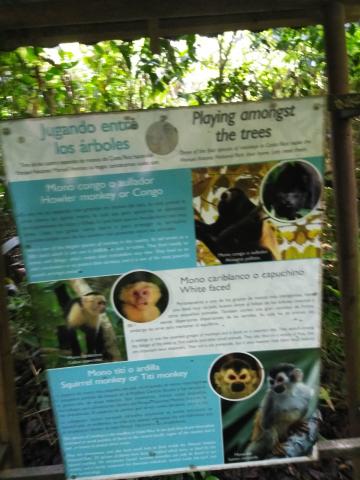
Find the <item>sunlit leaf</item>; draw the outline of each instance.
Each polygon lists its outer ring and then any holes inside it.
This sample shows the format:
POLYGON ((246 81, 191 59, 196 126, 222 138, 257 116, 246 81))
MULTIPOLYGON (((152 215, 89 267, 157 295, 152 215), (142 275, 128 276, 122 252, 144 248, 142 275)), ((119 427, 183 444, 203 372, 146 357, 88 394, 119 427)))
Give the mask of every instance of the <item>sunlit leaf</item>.
POLYGON ((193 196, 195 197, 203 195, 205 191, 209 188, 209 186, 212 182, 212 180, 209 176, 208 178, 204 178, 193 183, 193 196))
POLYGON ((230 186, 230 182, 229 178, 225 175, 220 175, 219 177, 214 184, 214 187, 217 188, 222 187, 227 188, 230 186))
POLYGON ((199 263, 209 266, 210 265, 221 265, 221 262, 217 259, 203 242, 199 241, 197 241, 196 252, 197 250, 197 259, 199 263))
POLYGON ((319 390, 319 399, 325 402, 329 408, 333 411, 335 411, 335 407, 332 401, 329 390, 322 386, 321 386, 319 390))
POLYGON ((306 236, 303 231, 298 231, 296 234, 295 239, 296 243, 300 245, 303 245, 307 240, 306 236))
POLYGON ((299 251, 296 247, 292 246, 291 245, 283 254, 283 258, 286 260, 296 259, 301 258, 301 255, 299 251))
POLYGON ((316 246, 308 245, 304 250, 304 258, 318 258, 320 255, 320 248, 314 247, 316 246))
POLYGON ((280 236, 284 238, 290 242, 294 240, 296 232, 294 231, 281 231, 281 232, 280 236))

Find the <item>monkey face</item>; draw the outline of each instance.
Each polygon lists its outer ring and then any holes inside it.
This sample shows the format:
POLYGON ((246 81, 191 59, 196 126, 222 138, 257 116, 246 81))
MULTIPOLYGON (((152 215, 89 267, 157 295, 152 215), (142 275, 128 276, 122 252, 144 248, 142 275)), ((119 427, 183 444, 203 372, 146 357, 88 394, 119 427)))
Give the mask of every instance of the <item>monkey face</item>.
POLYGON ((225 218, 231 215, 231 219, 239 219, 244 217, 248 215, 255 207, 255 206, 248 198, 242 190, 238 188, 231 188, 222 193, 218 206, 219 215, 225 218))
POLYGON ((155 284, 150 282, 140 281, 127 285, 121 290, 120 295, 120 300, 125 303, 135 306, 138 310, 146 310, 150 306, 156 305, 160 298, 161 294, 159 287, 155 284))
POLYGON ((284 392, 289 382, 289 378, 288 377, 284 372, 281 372, 277 374, 275 378, 269 378, 269 384, 272 390, 276 393, 280 394, 284 392))
POLYGON ((302 369, 298 368, 295 368, 289 372, 285 371, 279 372, 269 377, 269 385, 272 391, 279 394, 285 392, 289 387, 292 383, 301 382, 303 377, 302 369))
POLYGON ((303 378, 303 373, 301 369, 296 367, 291 364, 280 364, 280 366, 275 368, 271 372, 270 370, 269 383, 270 389, 277 394, 280 394, 288 390, 291 385, 297 382, 301 382, 303 378))
POLYGON ((224 380, 230 387, 233 392, 242 392, 246 387, 248 385, 252 382, 252 377, 248 369, 242 369, 239 373, 232 369, 226 371, 224 376, 224 380))
POLYGON ((92 314, 96 314, 98 315, 104 313, 106 309, 106 300, 104 296, 102 295, 98 295, 92 294, 90 295, 85 295, 81 300, 84 309, 92 314))
POLYGON ((299 213, 299 211, 305 207, 306 197, 304 191, 297 190, 285 192, 285 191, 281 192, 281 191, 276 194, 276 202, 275 200, 274 205, 277 215, 290 219, 295 219, 299 213))
POLYGON ((309 213, 316 205, 319 200, 321 192, 321 181, 318 172, 312 165, 302 161, 297 162, 287 162, 277 165, 270 173, 265 182, 263 190, 263 202, 264 206, 271 216, 279 219, 292 220, 303 217, 309 213))
POLYGON ((233 368, 223 368, 214 374, 214 380, 218 393, 227 398, 234 399, 240 399, 248 396, 255 391, 260 382, 257 371, 249 368, 242 368, 240 371, 233 368))

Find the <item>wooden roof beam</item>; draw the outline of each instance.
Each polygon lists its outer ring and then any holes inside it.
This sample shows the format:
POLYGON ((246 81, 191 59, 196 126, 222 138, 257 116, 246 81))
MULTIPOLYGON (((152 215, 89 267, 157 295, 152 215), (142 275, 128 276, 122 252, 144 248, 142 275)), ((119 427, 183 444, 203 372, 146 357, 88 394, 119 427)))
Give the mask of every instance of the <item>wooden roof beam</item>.
MULTIPOLYGON (((0 6, 0 28, 5 30, 38 27, 44 27, 74 25, 87 25, 95 23, 105 23, 144 20, 151 18, 163 19, 170 18, 176 19, 189 17, 220 16, 225 12, 229 15, 242 14, 253 14, 269 12, 269 4, 268 0, 225 0, 221 2, 217 0, 198 1, 190 0, 183 0, 179 2, 165 2, 161 0, 120 0, 102 0, 100 7, 98 0, 61 0, 47 1, 43 0, 36 2, 0 6)), ((271 0, 271 16, 276 19, 276 11, 285 11, 292 12, 301 9, 310 11, 325 4, 325 0, 271 0)), ((347 2, 355 2, 355 0, 347 0, 347 2)))
MULTIPOLYGON (((112 22, 107 24, 73 25, 58 27, 19 29, 10 30, 4 29, 0 34, 0 50, 11 50, 20 46, 33 45, 49 47, 65 42, 78 42, 88 44, 92 44, 100 41, 112 39, 132 40, 151 35, 148 20, 127 22, 112 22)), ((195 33, 209 35, 235 30, 245 30, 260 31, 265 29, 285 26, 292 27, 304 26, 322 23, 322 13, 320 9, 314 9, 310 12, 306 10, 300 10, 291 15, 287 12, 278 12, 276 20, 266 13, 247 15, 231 15, 213 16, 173 19, 163 19, 157 23, 157 33, 158 37, 172 38, 186 34, 195 33)))

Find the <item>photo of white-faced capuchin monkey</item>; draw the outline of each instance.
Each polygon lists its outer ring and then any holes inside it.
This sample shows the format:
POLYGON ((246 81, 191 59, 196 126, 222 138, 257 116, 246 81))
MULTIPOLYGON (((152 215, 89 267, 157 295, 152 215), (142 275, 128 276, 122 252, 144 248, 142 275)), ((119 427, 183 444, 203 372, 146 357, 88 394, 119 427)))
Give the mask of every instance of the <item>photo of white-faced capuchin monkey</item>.
POLYGON ((275 227, 269 222, 264 220, 264 216, 260 208, 254 204, 240 188, 231 188, 222 193, 220 200, 217 206, 218 212, 218 218, 213 224, 207 224, 195 218, 195 224, 196 238, 204 243, 209 249, 223 264, 256 261, 278 260, 280 257, 275 227))
MULTIPOLYGON (((59 345, 62 350, 71 350, 71 355, 76 357, 85 354, 89 355, 96 354, 100 354, 104 360, 113 360, 113 355, 107 345, 102 315, 106 312, 106 298, 101 294, 97 292, 92 292, 79 297, 73 298, 70 295, 65 284, 60 284, 54 289, 60 306, 63 310, 67 325, 58 327, 58 335, 59 345), (86 345, 86 352, 82 352, 77 334, 78 329, 85 333, 86 345)), ((112 342, 115 335, 112 330, 112 342)))
POLYGON ((123 286, 120 292, 119 298, 121 302, 121 312, 125 318, 134 322, 142 323, 152 321, 158 318, 162 314, 157 306, 157 304, 161 297, 161 292, 159 287, 154 283, 146 281, 140 281, 123 286))

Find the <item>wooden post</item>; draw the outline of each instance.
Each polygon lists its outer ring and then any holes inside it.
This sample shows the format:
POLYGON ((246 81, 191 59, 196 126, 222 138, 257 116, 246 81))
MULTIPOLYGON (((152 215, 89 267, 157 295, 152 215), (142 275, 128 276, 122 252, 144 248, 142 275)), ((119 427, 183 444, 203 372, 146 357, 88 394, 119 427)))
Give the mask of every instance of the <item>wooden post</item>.
POLYGON ((154 18, 150 18, 148 22, 149 31, 150 43, 150 47, 153 54, 159 54, 160 52, 160 45, 158 27, 159 27, 158 23, 158 19, 154 18))
MULTIPOLYGON (((356 182, 352 140, 351 120, 342 118, 335 110, 331 113, 332 131, 332 150, 336 206, 337 216, 337 236, 342 315, 344 324, 346 357, 346 366, 350 428, 351 435, 360 437, 360 316, 359 285, 358 228, 356 182)), ((329 95, 340 95, 349 93, 347 55, 344 24, 345 20, 344 5, 339 1, 334 1, 324 6, 325 22, 325 40, 328 70, 329 90, 329 95)), ((360 480, 360 459, 354 459, 355 478, 360 480)))
MULTIPOLYGON (((11 346, 4 283, 4 270, 3 259, 0 252, 0 442, 8 445, 9 449, 6 456, 6 463, 13 467, 22 467, 21 440, 16 403, 16 398, 14 384, 14 373, 11 352, 11 346)), ((0 222, 3 221, 0 214, 0 222)))

